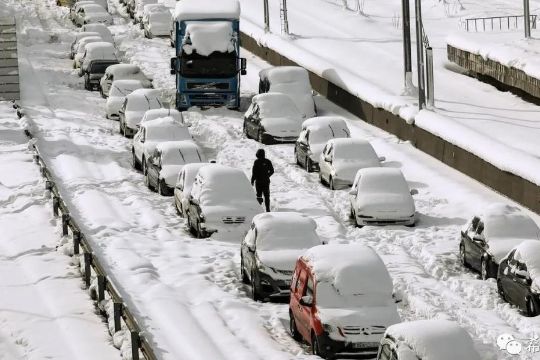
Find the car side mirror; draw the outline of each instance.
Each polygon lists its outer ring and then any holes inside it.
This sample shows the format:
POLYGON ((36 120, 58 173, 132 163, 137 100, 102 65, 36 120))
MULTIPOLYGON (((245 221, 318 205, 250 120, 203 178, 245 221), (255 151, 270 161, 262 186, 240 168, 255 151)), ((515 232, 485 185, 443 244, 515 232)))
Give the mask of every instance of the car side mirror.
POLYGON ((358 195, 357 194, 357 190, 355 187, 353 190, 352 188, 349 192, 349 195, 354 196, 358 195))
POLYGON ((247 60, 246 58, 242 58, 240 59, 241 63, 241 75, 246 75, 247 73, 246 69, 247 65, 247 60))
POLYGON ((418 194, 418 190, 416 189, 411 189, 410 192, 411 195, 416 195, 418 194))
POLYGON ((302 297, 301 296, 300 302, 299 300, 300 305, 311 307, 313 304, 313 297, 311 295, 307 295, 302 297))
POLYGON ((382 162, 386 161, 386 158, 384 156, 380 156, 379 159, 380 162, 382 162))

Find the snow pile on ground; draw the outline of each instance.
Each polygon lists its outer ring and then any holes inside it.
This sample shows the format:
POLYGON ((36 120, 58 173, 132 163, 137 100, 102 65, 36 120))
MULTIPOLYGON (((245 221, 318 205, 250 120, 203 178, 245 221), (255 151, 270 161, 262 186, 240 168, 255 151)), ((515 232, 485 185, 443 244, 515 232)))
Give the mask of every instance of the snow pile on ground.
POLYGON ((221 53, 232 52, 236 49, 234 43, 236 40, 233 31, 231 22, 208 22, 202 23, 195 22, 186 24, 186 34, 183 43, 183 51, 188 55, 195 51, 198 55, 207 56, 216 51, 221 53))

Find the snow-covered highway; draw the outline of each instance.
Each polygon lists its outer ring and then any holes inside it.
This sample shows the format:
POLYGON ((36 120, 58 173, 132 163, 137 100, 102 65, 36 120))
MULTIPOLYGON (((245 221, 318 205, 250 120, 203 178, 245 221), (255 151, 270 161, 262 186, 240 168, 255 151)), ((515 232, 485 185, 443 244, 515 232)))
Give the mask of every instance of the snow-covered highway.
MULTIPOLYGON (((142 175, 131 168, 130 141, 117 134, 118 123, 105 119, 104 101, 97 92, 85 91, 67 56, 72 32, 77 31, 66 18, 66 9, 55 6, 53 1, 30 0, 23 6, 14 0, 9 3, 18 11, 20 44, 22 104, 42 155, 53 172, 64 199, 116 282, 128 304, 146 330, 146 334, 161 359, 313 359, 305 347, 295 342, 289 335, 287 304, 253 303, 239 277, 239 239, 195 239, 187 232, 184 220, 176 215, 171 199, 150 192, 143 184, 142 175)), ((322 98, 316 98, 322 114, 339 114, 347 117, 354 136, 367 138, 387 160, 384 166, 401 168, 411 187, 420 190, 415 199, 420 218, 417 228, 392 227, 356 229, 349 223, 348 191, 330 191, 319 183, 317 174, 309 174, 295 165, 292 145, 265 146, 268 156, 274 163, 276 174, 271 178, 273 211, 302 211, 317 220, 319 234, 328 241, 337 243, 360 242, 374 247, 386 263, 394 282, 395 290, 404 300, 400 305, 402 320, 437 317, 455 320, 469 332, 485 359, 501 359, 505 356, 496 349, 496 338, 504 332, 524 341, 540 330, 540 318, 527 318, 499 298, 494 281, 482 281, 460 265, 458 258, 459 230, 472 214, 495 201, 509 201, 397 139, 356 119, 322 98)), ((242 113, 218 109, 185 112, 196 141, 204 147, 208 157, 249 172, 259 144, 242 136, 242 113)), ((171 94, 175 82, 168 72, 172 50, 167 39, 145 39, 139 27, 130 24, 117 0, 110 4, 116 22, 111 28, 126 62, 133 62, 154 78, 155 86, 171 94)), ((246 53, 248 60, 248 76, 244 78, 242 93, 245 105, 258 86, 257 71, 269 65, 246 53)))

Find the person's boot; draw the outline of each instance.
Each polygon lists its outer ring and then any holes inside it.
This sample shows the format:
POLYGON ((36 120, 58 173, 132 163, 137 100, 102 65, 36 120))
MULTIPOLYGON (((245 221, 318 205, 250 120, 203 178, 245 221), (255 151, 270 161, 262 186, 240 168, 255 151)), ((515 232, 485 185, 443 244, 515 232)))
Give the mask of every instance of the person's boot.
POLYGON ((258 201, 261 206, 263 202, 263 198, 261 197, 257 197, 257 201, 258 201))
POLYGON ((270 204, 268 200, 266 203, 265 201, 266 212, 271 212, 270 208, 270 204))

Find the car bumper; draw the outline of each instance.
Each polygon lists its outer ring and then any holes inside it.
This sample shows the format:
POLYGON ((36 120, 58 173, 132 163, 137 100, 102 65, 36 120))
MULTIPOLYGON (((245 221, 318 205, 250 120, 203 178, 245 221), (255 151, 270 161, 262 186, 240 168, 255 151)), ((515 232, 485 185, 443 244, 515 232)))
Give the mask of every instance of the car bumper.
POLYGON ((416 219, 415 215, 410 217, 392 218, 386 218, 376 217, 364 216, 360 214, 357 214, 356 217, 357 224, 362 225, 373 225, 377 226, 392 225, 412 225, 415 223, 416 219))
POLYGON ((377 355, 379 344, 378 342, 361 342, 357 343, 335 340, 331 338, 325 333, 317 338, 321 352, 326 355, 328 359, 344 358, 365 359, 374 359, 377 355))
POLYGON ((289 143, 293 143, 297 141, 298 136, 287 136, 285 137, 275 136, 264 132, 262 141, 267 144, 272 144, 289 143))
POLYGON ((259 287, 261 298, 265 300, 282 299, 288 299, 290 295, 290 280, 274 279, 269 274, 259 272, 259 287))
POLYGON ((343 179, 339 178, 335 177, 337 178, 333 178, 334 188, 337 189, 345 189, 352 186, 352 181, 349 179, 343 179))

